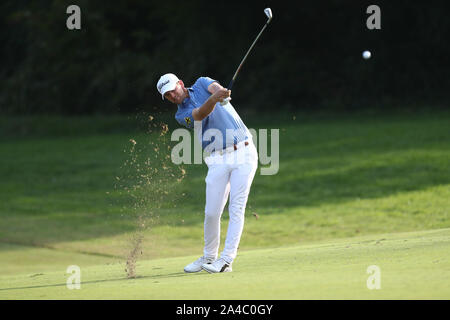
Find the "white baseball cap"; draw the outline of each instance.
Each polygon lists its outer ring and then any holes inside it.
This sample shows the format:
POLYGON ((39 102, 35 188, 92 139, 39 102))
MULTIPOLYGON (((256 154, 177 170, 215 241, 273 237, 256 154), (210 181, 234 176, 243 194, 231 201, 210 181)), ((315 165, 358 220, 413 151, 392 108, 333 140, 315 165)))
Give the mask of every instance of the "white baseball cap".
POLYGON ((157 88, 160 94, 162 95, 162 99, 164 100, 164 94, 169 91, 174 90, 179 80, 178 77, 171 73, 164 74, 166 75, 161 76, 157 84, 157 88))

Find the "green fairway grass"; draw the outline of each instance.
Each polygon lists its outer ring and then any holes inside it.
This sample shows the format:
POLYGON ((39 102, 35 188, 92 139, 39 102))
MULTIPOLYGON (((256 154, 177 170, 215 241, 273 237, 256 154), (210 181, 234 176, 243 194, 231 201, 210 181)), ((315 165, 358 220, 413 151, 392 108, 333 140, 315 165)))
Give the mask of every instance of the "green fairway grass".
MULTIPOLYGON (((450 228, 432 231, 389 234, 341 239, 336 241, 283 247, 274 249, 261 249, 242 252, 233 267, 233 273, 211 274, 204 272, 193 274, 183 274, 182 267, 196 257, 192 256, 139 261, 140 276, 131 280, 124 277, 124 263, 105 263, 91 266, 81 267, 80 289, 69 290, 65 284, 70 274, 65 274, 65 267, 59 270, 36 274, 23 273, 12 276, 0 276, 0 299, 168 299, 172 300, 195 299, 205 300, 216 299, 417 299, 448 299, 450 292, 450 261, 448 255, 450 248, 450 228), (374 274, 367 271, 370 265, 379 267, 379 288, 367 287, 368 278, 374 274)), ((88 263, 79 255, 72 258, 71 264, 88 263)))
MULTIPOLYGON (((138 235, 142 237, 138 254, 137 274, 140 278, 126 282, 128 286, 153 279, 148 272, 156 261, 163 261, 165 275, 179 272, 183 266, 202 253, 205 180, 207 169, 204 164, 173 166, 164 158, 176 143, 170 141, 170 133, 177 127, 172 114, 156 115, 151 123, 147 114, 126 117, 13 117, 0 119, 0 261, 2 287, 13 285, 8 279, 20 278, 20 286, 27 287, 52 272, 65 272, 73 257, 86 270, 106 267, 114 279, 126 277, 123 265, 133 248, 133 240, 138 235), (169 132, 163 136, 161 132, 161 123, 169 124, 169 132)), ((271 176, 256 174, 247 206, 245 225, 239 252, 240 265, 236 265, 236 271, 246 266, 244 259, 268 250, 272 253, 283 247, 282 252, 304 250, 306 245, 323 241, 331 245, 341 240, 387 234, 393 237, 399 232, 431 231, 450 228, 450 116, 446 111, 432 113, 357 114, 353 116, 286 114, 271 118, 246 114, 242 116, 250 129, 280 129, 280 164, 278 174, 271 176)), ((224 240, 229 215, 224 209, 222 234, 224 240)), ((185 279, 183 275, 170 277, 174 280, 185 279)), ((448 259, 448 250, 442 252, 443 259, 448 259)), ((49 294, 58 288, 49 287, 49 294)))

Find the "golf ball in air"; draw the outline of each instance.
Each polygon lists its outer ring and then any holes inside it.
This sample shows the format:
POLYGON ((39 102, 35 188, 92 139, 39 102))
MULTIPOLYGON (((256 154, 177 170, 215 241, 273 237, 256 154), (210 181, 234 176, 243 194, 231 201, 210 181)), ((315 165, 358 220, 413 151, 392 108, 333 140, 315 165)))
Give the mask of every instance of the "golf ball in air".
POLYGON ((370 58, 371 56, 371 52, 369 51, 364 51, 362 55, 365 60, 366 58, 366 60, 370 58))

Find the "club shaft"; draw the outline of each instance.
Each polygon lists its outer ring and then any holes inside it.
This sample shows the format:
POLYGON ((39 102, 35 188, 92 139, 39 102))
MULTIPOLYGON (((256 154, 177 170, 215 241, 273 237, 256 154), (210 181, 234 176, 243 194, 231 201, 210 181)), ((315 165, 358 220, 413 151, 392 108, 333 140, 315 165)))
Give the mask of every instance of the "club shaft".
POLYGON ((227 88, 228 90, 232 90, 231 89, 238 74, 241 68, 248 56, 252 49, 263 32, 267 26, 269 22, 270 21, 268 21, 261 30, 252 44, 246 54, 242 60, 235 73, 227 88))

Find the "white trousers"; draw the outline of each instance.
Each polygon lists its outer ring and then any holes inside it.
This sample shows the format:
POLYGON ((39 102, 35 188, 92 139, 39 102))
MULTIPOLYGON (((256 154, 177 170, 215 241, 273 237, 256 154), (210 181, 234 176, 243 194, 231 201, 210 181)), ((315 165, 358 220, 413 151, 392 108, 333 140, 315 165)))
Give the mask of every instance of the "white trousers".
POLYGON ((224 249, 220 257, 229 263, 232 263, 236 256, 244 224, 245 209, 251 186, 257 167, 258 161, 257 151, 251 139, 246 147, 243 142, 239 144, 237 150, 221 154, 215 154, 204 159, 208 167, 208 173, 205 180, 206 184, 206 198, 204 228, 204 256, 208 258, 217 258, 220 241, 220 228, 221 216, 229 195, 229 222, 224 249))

